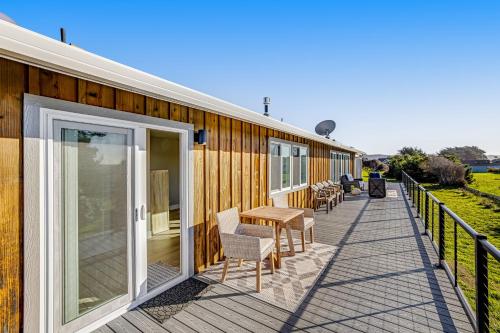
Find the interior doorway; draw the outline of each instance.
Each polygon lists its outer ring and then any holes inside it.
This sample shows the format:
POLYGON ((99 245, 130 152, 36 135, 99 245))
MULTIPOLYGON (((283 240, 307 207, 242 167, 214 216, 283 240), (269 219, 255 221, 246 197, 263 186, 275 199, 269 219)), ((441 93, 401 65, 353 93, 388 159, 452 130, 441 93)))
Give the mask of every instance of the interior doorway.
POLYGON ((148 292, 178 276, 181 270, 181 219, 180 200, 181 196, 180 185, 180 140, 179 133, 156 130, 148 130, 147 150, 148 154, 148 210, 147 233, 147 286, 148 292))

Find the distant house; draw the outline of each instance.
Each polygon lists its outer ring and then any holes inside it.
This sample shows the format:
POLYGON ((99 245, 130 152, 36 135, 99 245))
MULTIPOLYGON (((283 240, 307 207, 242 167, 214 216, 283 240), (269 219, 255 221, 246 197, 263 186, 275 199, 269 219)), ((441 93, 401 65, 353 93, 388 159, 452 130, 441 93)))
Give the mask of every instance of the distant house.
POLYGON ((500 160, 500 155, 486 155, 487 158, 491 161, 493 161, 500 160))
POLYGON ((500 169, 500 159, 492 160, 486 159, 488 160, 464 160, 463 163, 471 166, 473 172, 478 173, 482 173, 486 172, 491 168, 496 169, 500 169))
POLYGON ((364 160, 362 161, 367 161, 378 160, 385 163, 390 157, 390 155, 378 154, 371 154, 369 155, 363 155, 362 159, 364 160))

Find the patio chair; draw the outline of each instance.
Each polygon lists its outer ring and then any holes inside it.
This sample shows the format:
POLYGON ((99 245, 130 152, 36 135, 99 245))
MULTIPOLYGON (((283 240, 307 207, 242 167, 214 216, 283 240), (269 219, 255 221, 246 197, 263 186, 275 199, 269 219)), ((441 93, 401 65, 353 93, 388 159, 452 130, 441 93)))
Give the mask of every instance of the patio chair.
POLYGON ((311 187, 313 198, 313 207, 315 211, 324 203, 326 204, 326 209, 327 213, 329 213, 329 209, 333 209, 332 205, 333 201, 333 196, 329 195, 329 193, 321 189, 318 186, 314 185, 309 186, 311 187))
POLYGON ((342 194, 342 186, 337 185, 333 184, 333 185, 331 184, 327 181, 323 181, 322 184, 327 188, 334 191, 333 192, 333 193, 335 197, 335 205, 339 204, 342 200, 341 198, 342 194))
POLYGON ((336 206, 338 203, 338 198, 336 192, 336 190, 332 187, 324 185, 322 182, 319 182, 315 184, 320 190, 325 191, 328 195, 332 197, 332 205, 336 206))
POLYGON ((290 224, 291 229, 294 230, 300 231, 301 235, 302 251, 305 252, 305 234, 308 229, 310 233, 310 243, 312 244, 314 241, 313 229, 315 224, 314 217, 314 210, 309 208, 305 208, 289 207, 287 195, 284 195, 272 198, 274 207, 300 209, 304 211, 304 214, 291 221, 290 224))
POLYGON ((331 185, 332 186, 337 187, 340 195, 339 196, 339 202, 342 202, 344 200, 344 196, 345 192, 344 193, 343 186, 341 184, 333 182, 332 180, 327 180, 327 183, 331 185))
POLYGON ((273 227, 249 224, 241 224, 238 209, 235 207, 216 214, 216 218, 220 237, 223 249, 226 257, 222 274, 221 283, 225 281, 229 264, 229 260, 233 258, 240 259, 239 266, 243 260, 256 261, 256 288, 257 292, 261 292, 261 262, 268 256, 270 263, 271 273, 274 273, 274 256, 273 251, 275 244, 274 232, 273 227))
POLYGON ((350 193, 351 191, 351 187, 353 186, 358 188, 361 189, 360 179, 354 179, 351 174, 346 174, 342 176, 341 177, 341 183, 343 187, 345 193, 350 193))

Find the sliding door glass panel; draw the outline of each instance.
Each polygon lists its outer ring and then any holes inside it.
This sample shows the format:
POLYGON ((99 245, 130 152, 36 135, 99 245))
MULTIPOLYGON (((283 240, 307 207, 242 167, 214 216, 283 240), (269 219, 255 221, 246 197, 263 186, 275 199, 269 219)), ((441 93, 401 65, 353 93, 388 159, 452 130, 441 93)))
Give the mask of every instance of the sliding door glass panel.
POLYGON ((300 183, 302 184, 306 184, 307 182, 307 149, 305 148, 300 148, 300 183))
POLYGON ((300 147, 293 146, 292 151, 292 160, 293 180, 293 186, 299 186, 301 182, 300 179, 300 147))
POLYGON ((281 179, 280 175, 281 171, 280 154, 280 148, 279 144, 270 143, 270 173, 271 191, 279 191, 281 188, 280 179, 281 179))
POLYGON ((291 154, 290 150, 290 146, 282 144, 281 146, 282 152, 282 189, 286 189, 290 188, 290 154, 291 154))
POLYGON ((128 239, 128 226, 130 214, 129 185, 130 181, 130 152, 131 132, 125 130, 121 133, 112 131, 98 130, 91 130, 61 126, 58 134, 61 144, 59 168, 61 181, 60 197, 61 217, 62 303, 63 323, 67 323, 100 306, 120 296, 128 294, 128 266, 127 261, 128 239))

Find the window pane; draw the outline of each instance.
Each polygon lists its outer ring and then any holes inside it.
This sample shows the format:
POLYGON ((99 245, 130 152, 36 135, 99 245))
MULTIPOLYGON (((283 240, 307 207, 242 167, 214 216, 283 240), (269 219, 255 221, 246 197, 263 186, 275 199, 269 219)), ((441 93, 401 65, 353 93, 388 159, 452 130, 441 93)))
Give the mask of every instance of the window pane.
POLYGON ((277 144, 271 143, 270 148, 271 157, 270 164, 271 186, 271 191, 279 190, 281 189, 280 182, 280 168, 281 170, 280 163, 280 156, 279 145, 277 144))
POLYGON ((293 185, 296 186, 300 185, 300 148, 294 146, 292 149, 292 160, 293 166, 292 164, 293 176, 293 185))
POLYGON ((307 182, 307 150, 306 148, 302 148, 300 149, 301 167, 301 184, 306 184, 307 182))
POLYGON ((128 197, 128 158, 127 135, 62 128, 61 134, 62 148, 61 153, 62 205, 63 261, 63 306, 64 324, 97 307, 117 297, 128 293, 127 255, 128 197))
POLYGON ((290 146, 288 145, 281 145, 282 153, 282 188, 289 188, 290 186, 290 146))

